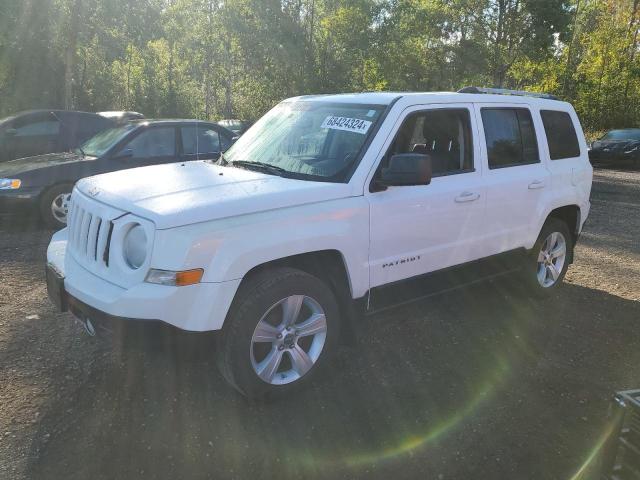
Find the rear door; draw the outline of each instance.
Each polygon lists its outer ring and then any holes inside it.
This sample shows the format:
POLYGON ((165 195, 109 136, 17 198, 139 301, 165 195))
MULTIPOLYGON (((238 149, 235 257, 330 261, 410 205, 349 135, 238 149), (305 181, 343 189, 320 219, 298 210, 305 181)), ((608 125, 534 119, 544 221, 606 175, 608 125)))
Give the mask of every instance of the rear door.
MULTIPOLYGON (((588 157, 586 142, 578 140, 584 138, 576 114, 570 107, 562 105, 539 109, 545 141, 545 155, 548 159, 548 167, 551 173, 553 193, 557 204, 563 205, 578 204, 582 209, 589 198, 592 178, 592 170, 588 157)), ((582 211, 583 216, 586 211, 582 211)))
POLYGON ((525 247, 537 236, 538 220, 544 213, 551 187, 549 172, 541 156, 542 147, 539 143, 536 133, 542 127, 535 124, 535 117, 527 104, 490 103, 476 105, 476 114, 481 131, 483 155, 487 193, 484 248, 487 256, 525 247))
POLYGON ((192 124, 179 127, 180 132, 181 158, 186 161, 202 159, 217 159, 224 149, 223 143, 226 147, 227 142, 227 138, 222 138, 217 128, 213 125, 199 124, 192 124))

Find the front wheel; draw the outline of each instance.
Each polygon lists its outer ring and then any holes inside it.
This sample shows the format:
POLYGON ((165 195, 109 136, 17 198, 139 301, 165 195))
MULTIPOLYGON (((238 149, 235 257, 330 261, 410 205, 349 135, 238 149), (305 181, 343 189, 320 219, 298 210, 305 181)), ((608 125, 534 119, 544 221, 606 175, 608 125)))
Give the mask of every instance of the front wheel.
POLYGON ((40 203, 40 216, 45 225, 56 230, 63 228, 67 225, 67 218, 71 193, 74 185, 69 184, 61 184, 53 187, 46 191, 42 196, 40 203))
POLYGON ((248 397, 256 398, 284 394, 300 387, 312 380, 322 370, 337 347, 339 332, 339 309, 334 295, 330 288, 318 278, 299 270, 288 268, 279 268, 262 272, 246 280, 239 291, 218 341, 217 356, 221 372, 228 382, 248 397))
POLYGON ((549 294, 561 284, 565 276, 573 254, 573 238, 566 223, 555 218, 550 218, 545 223, 533 248, 522 273, 529 291, 537 296, 545 296, 549 294))

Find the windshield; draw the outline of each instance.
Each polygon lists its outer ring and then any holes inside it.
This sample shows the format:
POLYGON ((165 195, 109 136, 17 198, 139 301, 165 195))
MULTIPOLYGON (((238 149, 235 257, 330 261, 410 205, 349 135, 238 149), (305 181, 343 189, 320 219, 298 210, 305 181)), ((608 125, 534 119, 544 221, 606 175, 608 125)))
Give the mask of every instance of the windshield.
POLYGON ((111 147, 117 143, 126 135, 139 126, 135 124, 127 124, 120 127, 113 128, 102 131, 85 142, 81 147, 82 153, 88 156, 100 157, 106 153, 111 147))
POLYGON ((624 130, 613 130, 607 133, 601 140, 640 140, 640 129, 628 129, 624 130))
POLYGON ((226 160, 230 162, 255 162, 272 166, 282 170, 283 174, 289 173, 296 177, 327 181, 343 182, 355 165, 364 144, 385 107, 380 105, 372 105, 331 103, 319 101, 282 102, 269 112, 241 137, 225 155, 226 160))

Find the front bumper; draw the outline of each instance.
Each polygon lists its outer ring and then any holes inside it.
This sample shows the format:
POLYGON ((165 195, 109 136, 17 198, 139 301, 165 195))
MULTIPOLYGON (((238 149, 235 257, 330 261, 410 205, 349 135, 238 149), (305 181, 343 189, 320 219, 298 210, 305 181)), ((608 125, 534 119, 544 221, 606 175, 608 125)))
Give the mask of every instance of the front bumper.
POLYGON ((637 160, 640 156, 639 152, 630 153, 618 152, 606 152, 590 150, 589 155, 589 160, 593 163, 601 163, 603 164, 621 162, 631 162, 637 160))
POLYGON ((0 190, 0 215, 5 216, 18 216, 37 212, 39 197, 42 190, 41 188, 21 188, 16 190, 0 190))
POLYGON ((47 251, 47 283, 51 298, 61 298, 60 302, 55 302, 60 310, 68 309, 77 314, 99 321, 132 321, 149 320, 163 322, 187 331, 211 331, 221 329, 234 296, 241 280, 213 283, 203 283, 182 287, 175 287, 145 283, 141 283, 128 289, 117 286, 95 275, 84 268, 70 255, 66 255, 67 229, 63 229, 54 235, 47 251), (59 277, 57 283, 51 280, 51 274, 59 277), (55 292, 56 287, 61 290, 59 294, 55 292))

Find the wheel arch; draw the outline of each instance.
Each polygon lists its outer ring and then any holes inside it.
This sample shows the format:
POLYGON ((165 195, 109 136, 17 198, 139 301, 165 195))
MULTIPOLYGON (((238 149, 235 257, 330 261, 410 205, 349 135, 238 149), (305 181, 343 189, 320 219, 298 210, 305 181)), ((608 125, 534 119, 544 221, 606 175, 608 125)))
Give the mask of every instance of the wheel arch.
POLYGON ((553 210, 548 214, 547 218, 555 218, 566 223, 573 237, 574 245, 577 240, 580 228, 581 220, 581 213, 579 205, 568 205, 566 206, 559 207, 553 210))
POLYGON ((349 344, 355 342, 360 309, 357 308, 357 301, 353 299, 353 288, 350 280, 348 268, 344 256, 340 251, 333 249, 328 249, 297 254, 268 261, 255 266, 245 274, 238 289, 239 290, 246 281, 256 274, 278 268, 293 268, 303 271, 320 279, 332 290, 338 302, 342 321, 341 325, 343 336, 349 344))
MULTIPOLYGON (((549 219, 555 219, 561 221, 566 224, 572 237, 572 243, 575 247, 580 232, 581 218, 581 211, 579 205, 572 204, 558 207, 550 211, 542 225, 541 230, 549 219)), ((572 247, 568 260, 569 264, 573 263, 574 256, 573 255, 573 249, 572 247)))

